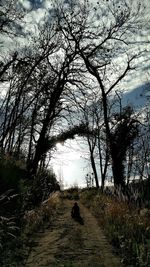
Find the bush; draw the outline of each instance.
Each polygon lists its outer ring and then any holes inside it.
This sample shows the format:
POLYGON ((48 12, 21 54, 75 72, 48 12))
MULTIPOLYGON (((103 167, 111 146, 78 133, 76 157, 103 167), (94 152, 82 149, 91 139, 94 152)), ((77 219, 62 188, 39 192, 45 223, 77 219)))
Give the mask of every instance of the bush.
POLYGON ((76 188, 72 187, 74 188, 70 188, 68 189, 63 191, 62 198, 72 200, 79 200, 79 192, 78 188, 74 187, 76 188))
POLYGON ((50 194, 54 191, 59 190, 59 185, 56 179, 55 175, 52 170, 46 171, 48 170, 40 171, 34 179, 30 179, 27 174, 26 167, 23 160, 18 160, 11 155, 1 155, 0 160, 0 229, 0 266, 23 266, 23 263, 28 245, 28 234, 32 233, 40 227, 42 227, 45 220, 50 221, 50 217, 51 219, 56 205, 56 201, 52 200, 47 204, 43 204, 41 207, 41 202, 48 198, 50 194), (29 209, 28 219, 32 218, 31 222, 25 222, 25 218, 24 214, 27 215, 29 209))
POLYGON ((35 207, 40 205, 44 200, 48 198, 51 193, 55 191, 60 190, 60 187, 55 175, 53 171, 51 170, 42 170, 35 176, 33 180, 29 180, 29 178, 23 186, 24 188, 26 187, 24 194, 24 198, 23 201, 24 205, 24 209, 31 209, 35 207))
POLYGON ((24 161, 14 159, 13 157, 8 154, 4 154, 6 155, 1 155, 0 160, 0 193, 2 193, 10 189, 14 189, 13 190, 18 193, 20 192, 20 181, 24 179, 25 179, 26 175, 27 175, 24 163, 22 162, 24 161))

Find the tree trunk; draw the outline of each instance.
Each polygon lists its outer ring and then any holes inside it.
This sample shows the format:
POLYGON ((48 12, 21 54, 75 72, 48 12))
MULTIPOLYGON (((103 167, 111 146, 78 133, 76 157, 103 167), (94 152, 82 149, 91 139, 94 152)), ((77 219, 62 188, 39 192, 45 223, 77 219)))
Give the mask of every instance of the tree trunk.
POLYGON ((96 187, 99 188, 99 184, 97 172, 94 158, 93 154, 92 152, 90 156, 91 164, 93 171, 95 179, 96 187))
POLYGON ((112 170, 113 171, 114 185, 116 187, 121 187, 122 190, 126 189, 125 188, 125 180, 123 171, 124 171, 123 161, 120 159, 113 157, 112 170))

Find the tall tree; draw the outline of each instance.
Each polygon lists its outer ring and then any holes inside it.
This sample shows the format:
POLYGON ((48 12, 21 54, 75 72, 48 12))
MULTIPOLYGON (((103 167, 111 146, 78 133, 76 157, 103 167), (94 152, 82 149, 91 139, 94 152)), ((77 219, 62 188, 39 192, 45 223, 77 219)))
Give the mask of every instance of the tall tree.
POLYGON ((73 49, 75 47, 78 54, 79 54, 81 62, 81 68, 85 71, 83 63, 89 73, 89 77, 94 77, 95 81, 98 85, 100 90, 103 108, 103 115, 106 132, 107 142, 112 160, 112 168, 115 185, 123 185, 118 178, 118 173, 115 171, 117 167, 118 162, 114 153, 114 145, 111 132, 111 128, 109 119, 108 104, 109 95, 113 92, 114 88, 119 84, 128 73, 129 71, 133 70, 132 65, 133 60, 136 58, 136 54, 130 54, 129 47, 132 37, 134 40, 137 30, 138 32, 142 18, 142 6, 136 2, 129 4, 126 1, 117 3, 107 1, 107 4, 102 1, 97 2, 97 6, 90 5, 88 1, 72 1, 68 3, 66 8, 59 3, 57 10, 58 22, 58 27, 63 33, 67 41, 73 49), (121 65, 120 62, 122 57, 121 65))

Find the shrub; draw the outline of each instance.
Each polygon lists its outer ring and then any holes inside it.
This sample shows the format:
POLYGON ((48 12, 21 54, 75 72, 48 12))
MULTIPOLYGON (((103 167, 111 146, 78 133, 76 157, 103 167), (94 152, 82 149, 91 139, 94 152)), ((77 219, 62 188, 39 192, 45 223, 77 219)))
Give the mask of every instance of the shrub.
POLYGON ((22 160, 17 160, 8 154, 4 154, 6 155, 1 155, 0 160, 0 193, 2 193, 10 189, 12 189, 16 192, 19 193, 20 191, 20 180, 21 180, 25 179, 26 175, 25 165, 22 160))
POLYGON ((79 189, 75 187, 71 188, 70 188, 66 190, 62 193, 62 198, 72 200, 79 200, 79 189))
POLYGON ((35 208, 35 207, 40 205, 44 200, 48 198, 51 193, 61 189, 55 175, 53 171, 51 169, 49 170, 43 170, 39 172, 38 173, 32 180, 28 179, 24 185, 23 187, 25 188, 26 187, 24 194, 23 202, 24 204, 24 210, 27 209, 27 210, 35 208))

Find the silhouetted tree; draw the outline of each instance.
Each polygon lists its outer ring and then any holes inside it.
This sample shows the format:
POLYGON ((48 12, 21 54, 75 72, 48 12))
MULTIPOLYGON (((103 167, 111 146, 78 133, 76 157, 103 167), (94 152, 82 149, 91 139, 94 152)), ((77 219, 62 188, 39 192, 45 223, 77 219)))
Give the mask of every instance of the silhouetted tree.
POLYGON ((111 146, 112 151, 111 152, 113 156, 112 159, 112 166, 114 177, 115 186, 116 185, 121 185, 122 188, 125 188, 125 176, 124 171, 125 167, 124 165, 126 161, 126 157, 127 151, 130 146, 138 134, 138 123, 137 119, 134 118, 133 113, 133 109, 129 106, 122 109, 121 113, 115 113, 112 122, 113 126, 111 132, 112 148, 111 146))
POLYGON ((114 152, 114 144, 111 131, 109 117, 109 109, 108 104, 109 96, 126 75, 133 69, 131 64, 137 56, 136 53, 133 55, 129 55, 129 43, 133 37, 134 38, 141 24, 142 18, 142 7, 140 3, 129 4, 125 3, 115 4, 108 1, 104 4, 100 0, 94 8, 88 1, 70 1, 66 7, 60 4, 57 7, 56 13, 58 17, 58 30, 62 31, 67 41, 73 49, 75 48, 80 57, 80 64, 82 71, 86 72, 86 69, 89 73, 89 77, 93 77, 95 79, 95 83, 99 86, 103 109, 103 116, 106 133, 106 142, 109 148, 110 154, 112 161, 112 168, 115 185, 119 184, 121 180, 118 180, 118 175, 114 166, 118 165, 116 156, 114 152), (121 52, 122 59, 125 55, 123 64, 117 63, 116 58, 120 56, 120 52, 121 52))

